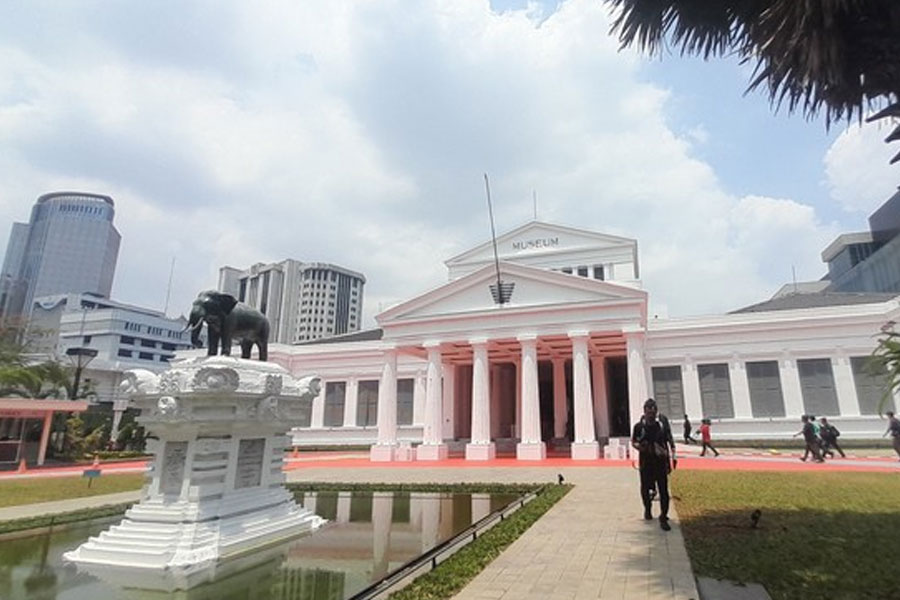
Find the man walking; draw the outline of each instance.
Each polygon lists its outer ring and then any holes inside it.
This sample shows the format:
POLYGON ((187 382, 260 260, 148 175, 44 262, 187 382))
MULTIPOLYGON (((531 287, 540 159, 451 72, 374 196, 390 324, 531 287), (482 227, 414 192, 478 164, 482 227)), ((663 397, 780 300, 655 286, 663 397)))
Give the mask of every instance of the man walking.
POLYGON ((843 459, 847 456, 839 445, 837 438, 840 436, 840 431, 832 424, 828 421, 826 417, 822 417, 821 420, 820 434, 823 444, 823 453, 828 452, 833 458, 835 449, 843 459))
POLYGON ((685 414, 683 422, 683 438, 685 444, 696 444, 698 441, 691 437, 692 425, 687 414, 685 414))
POLYGON ((700 428, 702 444, 702 448, 700 456, 705 456, 707 448, 711 450, 714 453, 715 457, 719 457, 719 452, 715 449, 711 443, 711 419, 702 419, 700 428))
POLYGON ((889 434, 891 435, 894 449, 900 458, 900 419, 897 419, 892 411, 887 411, 886 414, 889 420, 888 424, 888 428, 883 437, 889 434))
POLYGON ((651 490, 656 488, 660 503, 660 511, 659 520, 661 529, 669 532, 668 513, 669 505, 668 476, 675 459, 675 445, 668 420, 664 415, 659 415, 656 402, 651 398, 644 403, 644 415, 633 427, 632 445, 639 453, 640 489, 644 508, 644 520, 652 520, 651 505, 651 490))
POLYGON ((805 442, 805 450, 804 455, 800 459, 805 462, 811 453, 815 462, 825 462, 821 455, 816 430, 808 415, 801 415, 801 421, 803 426, 800 432, 795 433, 793 437, 797 437, 799 435, 803 435, 805 442))

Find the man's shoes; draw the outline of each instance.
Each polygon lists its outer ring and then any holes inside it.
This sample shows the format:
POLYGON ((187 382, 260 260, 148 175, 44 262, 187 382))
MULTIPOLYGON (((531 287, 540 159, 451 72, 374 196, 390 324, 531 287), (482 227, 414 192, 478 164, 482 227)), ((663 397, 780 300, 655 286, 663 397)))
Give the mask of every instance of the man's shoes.
POLYGON ((648 521, 653 519, 651 512, 648 508, 644 513, 644 520, 648 520, 648 521))
POLYGON ((663 531, 669 531, 671 530, 671 526, 669 524, 668 518, 664 517, 660 517, 659 522, 660 520, 660 526, 663 531))

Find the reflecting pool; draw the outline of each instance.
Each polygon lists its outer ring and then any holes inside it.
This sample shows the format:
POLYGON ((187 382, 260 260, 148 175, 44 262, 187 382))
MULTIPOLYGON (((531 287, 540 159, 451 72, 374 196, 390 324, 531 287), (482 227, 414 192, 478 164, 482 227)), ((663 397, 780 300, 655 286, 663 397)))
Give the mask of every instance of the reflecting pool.
POLYGON ((110 520, 83 523, 69 529, 21 539, 0 541, 0 598, 12 600, 85 600, 174 598, 196 600, 345 600, 398 567, 460 532, 474 522, 515 500, 517 496, 508 494, 459 494, 404 492, 307 492, 297 501, 330 522, 313 533, 217 565, 212 581, 189 590, 170 592, 129 588, 139 577, 130 577, 129 573, 105 568, 86 573, 63 561, 62 555, 110 526, 110 520))

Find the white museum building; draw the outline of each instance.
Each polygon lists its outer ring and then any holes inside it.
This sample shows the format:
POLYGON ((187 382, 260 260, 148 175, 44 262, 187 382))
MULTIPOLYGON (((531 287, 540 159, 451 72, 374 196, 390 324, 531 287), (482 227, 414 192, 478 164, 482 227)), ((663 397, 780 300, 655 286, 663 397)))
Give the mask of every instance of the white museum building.
POLYGON ((468 460, 485 460, 505 452, 523 460, 543 460, 549 448, 581 460, 598 458, 610 438, 627 437, 647 398, 654 396, 678 435, 684 413, 698 426, 701 418, 711 418, 717 439, 784 439, 800 429, 800 414, 828 415, 848 438, 880 437, 886 425, 877 412, 884 394, 883 381, 864 366, 884 325, 900 320, 900 302, 891 294, 782 291, 769 301, 728 314, 686 318, 648 319, 648 292, 641 289, 637 241, 534 220, 497 238, 497 261, 490 241, 446 261, 449 282, 376 315, 379 328, 311 343, 270 346, 270 358, 300 377, 314 373, 322 378, 322 391, 311 404, 308 426, 292 430, 294 445, 371 444, 372 460, 441 460, 451 450, 463 451, 468 460), (497 278, 509 301, 495 302, 497 278))

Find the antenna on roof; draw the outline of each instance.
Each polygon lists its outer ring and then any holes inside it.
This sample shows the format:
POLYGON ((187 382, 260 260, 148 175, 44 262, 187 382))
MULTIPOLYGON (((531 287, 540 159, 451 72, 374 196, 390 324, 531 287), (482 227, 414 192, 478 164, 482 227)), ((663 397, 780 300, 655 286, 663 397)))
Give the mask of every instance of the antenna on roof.
POLYGON ((794 292, 796 295, 798 292, 797 282, 796 271, 795 266, 792 264, 792 277, 794 292))
POLYGON ((496 276, 497 278, 496 283, 489 286, 493 299, 496 304, 502 305, 510 301, 515 282, 504 283, 501 279, 493 213, 488 176, 485 172, 484 176, 491 228, 493 249, 495 262, 496 276))
POLYGON ((537 221, 538 219, 537 203, 537 199, 536 190, 533 189, 533 210, 534 220, 537 221))

